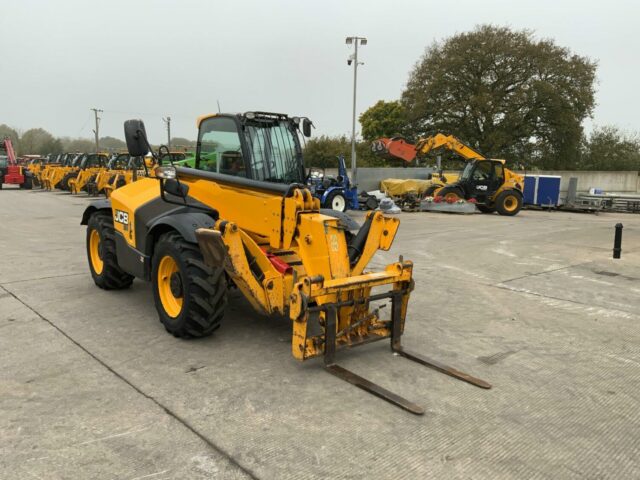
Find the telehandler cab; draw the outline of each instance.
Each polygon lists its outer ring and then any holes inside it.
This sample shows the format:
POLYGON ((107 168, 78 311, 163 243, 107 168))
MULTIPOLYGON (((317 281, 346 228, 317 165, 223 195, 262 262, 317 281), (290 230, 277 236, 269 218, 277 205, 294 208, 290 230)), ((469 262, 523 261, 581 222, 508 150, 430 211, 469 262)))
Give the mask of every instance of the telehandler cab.
MULTIPOLYGON (((89 268, 95 283, 102 289, 121 289, 129 287, 135 277, 150 281, 159 317, 167 331, 180 338, 203 337, 218 329, 227 305, 227 289, 236 286, 259 313, 289 316, 292 327, 292 355, 300 361, 322 355, 327 372, 412 413, 424 414, 422 407, 336 364, 336 350, 390 338, 392 352, 484 389, 491 387, 488 383, 406 349, 400 344, 411 290, 413 263, 402 258, 376 273, 364 270, 377 250, 389 250, 399 226, 399 219, 384 216, 381 212, 369 212, 363 225, 352 235, 353 221, 341 212, 324 211, 305 186, 299 132, 310 136, 311 121, 279 114, 252 112, 236 115, 219 114, 200 117, 195 167, 157 166, 154 178, 143 178, 115 190, 110 198, 92 203, 84 212, 81 223, 88 226, 86 236, 89 268), (389 317, 383 319, 381 302, 390 302, 389 317)), ((125 121, 126 144, 131 156, 145 156, 151 149, 141 120, 125 121)))

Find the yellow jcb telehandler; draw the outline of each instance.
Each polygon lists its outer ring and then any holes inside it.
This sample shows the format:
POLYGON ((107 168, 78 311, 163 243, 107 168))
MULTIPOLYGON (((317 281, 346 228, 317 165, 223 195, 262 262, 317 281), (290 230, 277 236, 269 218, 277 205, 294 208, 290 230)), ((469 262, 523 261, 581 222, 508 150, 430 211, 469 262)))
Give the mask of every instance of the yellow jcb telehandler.
POLYGON ((104 188, 115 174, 127 165, 129 156, 128 154, 116 154, 109 159, 106 169, 101 170, 93 179, 86 184, 86 190, 89 195, 95 196, 101 193, 104 193, 104 188))
POLYGON ((408 163, 412 162, 418 155, 424 155, 437 148, 445 148, 455 152, 468 162, 460 174, 449 178, 449 174, 445 177, 440 173, 431 188, 425 192, 426 196, 441 196, 447 199, 475 199, 479 210, 485 213, 492 213, 496 211, 501 215, 514 216, 522 209, 523 201, 524 177, 505 167, 505 160, 487 158, 453 136, 440 134, 420 139, 415 145, 407 142, 403 137, 382 138, 372 143, 372 150, 377 154, 391 158, 401 159, 408 163))
POLYGON ((84 158, 86 158, 87 154, 71 154, 66 156, 60 164, 56 164, 48 165, 43 174, 43 188, 50 190, 57 188, 64 190, 68 190, 68 179, 74 176, 84 158))
POLYGON ((104 193, 108 199, 113 191, 123 186, 136 181, 140 178, 151 176, 153 176, 153 171, 148 170, 154 166, 150 163, 147 165, 145 158, 139 157, 130 157, 127 166, 123 169, 115 173, 104 187, 104 193))
POLYGON ((76 174, 68 178, 68 187, 72 194, 77 194, 86 189, 87 184, 94 181, 97 175, 101 172, 106 170, 109 158, 108 154, 102 153, 97 154, 90 154, 82 161, 76 174))
POLYGON ((43 188, 49 189, 50 180, 53 174, 53 171, 59 168, 67 166, 70 157, 68 153, 63 155, 49 156, 44 159, 39 168, 34 168, 34 174, 36 177, 37 182, 43 188))
MULTIPOLYGON (((326 371, 416 415, 425 412, 420 406, 336 364, 335 350, 389 338, 392 352, 482 388, 491 388, 488 383, 421 355, 406 350, 401 344, 410 293, 413 289, 412 262, 400 258, 380 271, 365 270, 376 251, 390 248, 399 226, 399 219, 370 211, 360 229, 342 212, 320 210, 319 200, 314 198, 304 184, 305 175, 299 132, 309 137, 312 123, 307 119, 266 112, 248 112, 244 114, 213 114, 198 118, 198 147, 193 167, 159 166, 155 169, 156 178, 143 178, 113 191, 111 198, 94 202, 84 212, 81 223, 87 226, 86 240, 89 270, 97 286, 104 289, 127 289, 135 277, 151 282, 156 309, 165 329, 179 338, 208 336, 219 327, 227 306, 227 289, 235 285, 259 313, 289 316, 292 328, 292 355, 301 361, 322 355, 326 371), (205 170, 201 158, 228 159, 224 173, 205 170), (390 302, 390 308, 382 309, 379 302, 390 302)), ((130 155, 142 156, 151 150, 142 120, 125 121, 125 135, 130 155)))

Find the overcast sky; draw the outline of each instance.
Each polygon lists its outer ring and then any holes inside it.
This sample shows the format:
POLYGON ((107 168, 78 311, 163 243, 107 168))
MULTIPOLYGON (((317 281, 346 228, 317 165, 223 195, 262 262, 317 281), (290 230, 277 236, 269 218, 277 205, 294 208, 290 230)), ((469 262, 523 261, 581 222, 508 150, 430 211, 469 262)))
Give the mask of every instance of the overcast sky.
POLYGON ((152 143, 166 138, 162 116, 171 115, 173 136, 196 138, 195 120, 198 115, 217 111, 217 100, 225 112, 260 110, 309 116, 318 127, 314 134, 349 134, 351 127, 352 69, 345 63, 352 50, 344 44, 346 35, 366 36, 370 42, 360 50, 364 65, 359 70, 357 110, 359 114, 380 99, 398 99, 410 71, 428 44, 485 23, 535 30, 537 36, 554 38, 558 44, 599 62, 596 109, 592 125, 615 124, 627 130, 640 131, 639 61, 640 43, 640 9, 638 1, 541 0, 531 1, 447 1, 249 0, 227 1, 200 0, 0 0, 0 121, 22 130, 40 126, 57 136, 92 137, 93 107, 103 108, 100 134, 123 138, 122 121, 136 116, 144 120, 152 143))

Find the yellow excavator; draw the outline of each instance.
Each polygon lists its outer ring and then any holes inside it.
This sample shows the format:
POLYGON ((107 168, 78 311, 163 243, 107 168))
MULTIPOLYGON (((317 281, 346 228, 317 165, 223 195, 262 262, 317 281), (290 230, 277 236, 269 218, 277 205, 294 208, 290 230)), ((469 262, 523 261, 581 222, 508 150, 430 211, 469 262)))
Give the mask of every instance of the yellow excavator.
POLYGON ((415 144, 411 144, 401 137, 383 138, 376 140, 372 145, 373 152, 386 158, 401 159, 410 164, 418 155, 424 155, 438 148, 445 148, 458 154, 468 162, 459 175, 451 178, 448 173, 445 178, 441 172, 434 180, 434 184, 425 192, 425 196, 440 196, 446 199, 475 199, 479 210, 484 213, 492 213, 497 211, 500 215, 512 216, 517 214, 523 206, 524 177, 505 167, 505 160, 487 158, 453 136, 440 133, 433 136, 422 138, 415 144))
MULTIPOLYGON (((136 277, 151 282, 157 315, 167 331, 179 338, 205 337, 218 329, 227 307, 227 288, 236 287, 259 314, 285 316, 291 320, 293 356, 300 361, 322 356, 327 372, 412 413, 423 414, 424 408, 336 364, 336 350, 389 339, 392 352, 484 389, 491 387, 488 383, 404 348, 401 343, 410 294, 413 288, 413 263, 402 258, 379 271, 366 270, 368 264, 377 251, 390 249, 400 222, 377 211, 369 212, 361 227, 340 211, 324 210, 306 187, 300 135, 311 136, 311 123, 308 119, 267 112, 247 112, 243 114, 212 114, 198 118, 198 144, 193 166, 162 165, 155 168, 155 178, 143 178, 115 190, 109 198, 92 203, 84 212, 81 223, 87 226, 86 240, 89 268, 96 286, 107 290, 128 288, 136 277), (207 160, 214 157, 226 161, 224 174, 207 160)), ((151 150, 142 120, 125 121, 125 136, 130 156, 143 156, 151 150)))

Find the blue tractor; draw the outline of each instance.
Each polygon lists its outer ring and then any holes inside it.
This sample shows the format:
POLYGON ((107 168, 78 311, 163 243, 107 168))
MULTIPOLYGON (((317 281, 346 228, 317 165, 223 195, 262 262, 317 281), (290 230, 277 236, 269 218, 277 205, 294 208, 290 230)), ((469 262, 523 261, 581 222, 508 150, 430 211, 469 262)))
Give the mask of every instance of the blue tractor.
POLYGON ((359 209, 358 194, 356 185, 352 185, 348 176, 344 156, 337 156, 338 162, 338 173, 337 177, 329 176, 325 175, 325 170, 314 167, 310 167, 306 182, 313 196, 320 199, 321 207, 343 212, 349 209, 355 210, 359 209))

